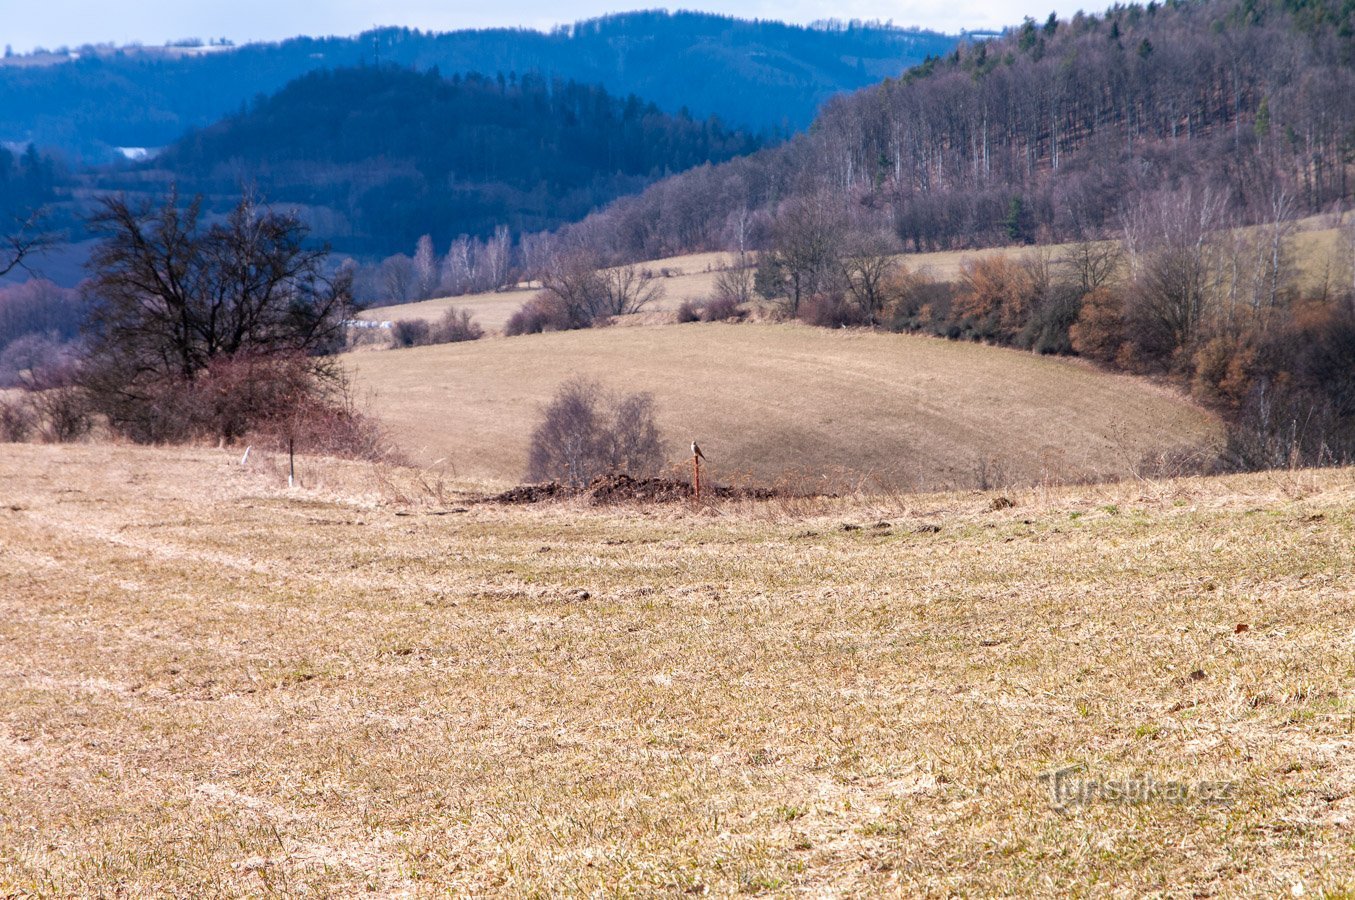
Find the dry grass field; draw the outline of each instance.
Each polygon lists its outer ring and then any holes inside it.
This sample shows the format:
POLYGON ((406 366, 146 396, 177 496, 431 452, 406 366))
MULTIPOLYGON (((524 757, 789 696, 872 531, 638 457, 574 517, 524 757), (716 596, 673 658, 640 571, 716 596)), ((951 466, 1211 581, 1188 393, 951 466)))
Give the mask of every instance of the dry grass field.
POLYGON ((683 465, 685 443, 696 437, 709 457, 712 478, 768 484, 791 479, 806 489, 839 489, 868 478, 873 484, 914 489, 977 485, 982 475, 994 484, 1129 476, 1147 455, 1218 440, 1218 426, 1210 416, 1173 394, 1138 379, 1108 375, 1078 363, 985 346, 915 336, 819 329, 796 325, 691 324, 656 328, 616 328, 493 339, 391 352, 351 354, 346 360, 372 411, 389 426, 396 441, 412 458, 426 465, 440 460, 457 475, 515 483, 525 473, 530 432, 559 383, 573 375, 591 376, 616 389, 652 391, 676 465, 683 465))
POLYGON ((1011 492, 1015 507, 990 512, 992 495, 969 493, 668 508, 500 507, 475 503, 414 473, 304 458, 296 491, 268 457, 241 468, 236 451, 21 446, 0 453, 0 896, 652 896, 658 894, 845 896, 1351 896, 1355 889, 1355 472, 1340 470, 1011 492), (1131 779, 1154 784, 1125 803, 1110 786, 1131 779), (1042 774, 1072 766, 1055 798, 1042 774))
MULTIPOLYGON (((731 264, 732 255, 723 253, 702 253, 645 262, 636 266, 652 273, 664 290, 662 296, 643 313, 632 318, 647 322, 653 320, 671 321, 671 314, 684 300, 704 301, 712 295, 719 270, 731 264)), ((359 318, 374 321, 391 321, 420 318, 433 321, 441 317, 448 308, 467 309, 481 326, 489 332, 501 332, 511 315, 528 299, 536 293, 536 289, 520 288, 516 290, 440 298, 404 304, 371 308, 360 313, 359 318)))

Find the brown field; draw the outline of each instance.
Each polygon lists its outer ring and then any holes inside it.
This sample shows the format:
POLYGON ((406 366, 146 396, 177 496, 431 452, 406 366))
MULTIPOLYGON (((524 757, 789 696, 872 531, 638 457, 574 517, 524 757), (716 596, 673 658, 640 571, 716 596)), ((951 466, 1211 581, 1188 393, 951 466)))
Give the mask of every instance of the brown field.
POLYGON ((839 490, 867 479, 877 486, 912 488, 971 487, 985 477, 992 484, 1101 479, 1131 475, 1147 458, 1176 448, 1205 446, 1219 439, 1216 420, 1176 395, 1134 378, 1108 375, 1078 363, 985 346, 915 336, 818 329, 796 325, 694 324, 653 328, 616 328, 494 339, 346 357, 371 411, 388 425, 396 442, 420 464, 439 462, 460 476, 514 483, 524 474, 531 429, 560 382, 574 374, 593 377, 616 389, 652 391, 675 466, 684 464, 686 444, 695 437, 708 455, 713 478, 769 484, 791 479, 799 488, 839 490))
POLYGON ((416 473, 303 458, 300 488, 289 491, 275 459, 240 467, 236 451, 17 446, 0 453, 0 897, 768 895, 775 896, 1350 896, 1355 889, 1355 576, 1355 471, 1338 470, 1011 492, 1015 507, 990 513, 991 493, 599 510, 570 504, 511 509, 475 504, 416 473), (1106 788, 1053 798, 1041 775, 1070 765, 1106 788), (1118 801, 1109 783, 1156 784, 1118 801))

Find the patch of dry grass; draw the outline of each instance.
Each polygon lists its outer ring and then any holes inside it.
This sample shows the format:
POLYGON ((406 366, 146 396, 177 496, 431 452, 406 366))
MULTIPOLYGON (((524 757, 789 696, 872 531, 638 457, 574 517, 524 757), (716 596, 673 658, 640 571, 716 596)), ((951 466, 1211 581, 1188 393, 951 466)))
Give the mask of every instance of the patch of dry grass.
MULTIPOLYGON (((640 324, 651 324, 671 321, 673 312, 686 300, 703 301, 712 296, 719 270, 731 264, 734 255, 722 253, 702 253, 638 263, 636 268, 650 272, 663 288, 662 296, 642 313, 624 318, 640 324)), ((375 321, 391 321, 420 318, 433 322, 440 318, 448 308, 467 309, 486 331, 501 333, 509 318, 523 303, 538 291, 533 288, 519 288, 514 290, 448 297, 368 309, 359 314, 360 318, 375 321)))
POLYGON ((842 895, 1266 895, 1355 891, 1353 546, 1355 481, 1350 470, 1013 492, 1014 508, 990 512, 992 496, 972 493, 596 512, 570 505, 518 510, 463 503, 454 486, 419 484, 420 473, 305 459, 296 492, 266 457, 242 469, 234 452, 87 447, 5 447, 0 475, 0 895, 647 895, 676 892, 842 895), (1054 810, 1040 773, 1081 763, 1088 777, 1233 782, 1232 803, 1092 803, 1054 810))
POLYGON ((1172 448, 1208 444, 1219 436, 1216 420, 1185 400, 1136 378, 1109 375, 1075 361, 918 336, 818 329, 799 325, 694 324, 659 328, 596 329, 348 356, 358 386, 371 396, 371 411, 388 425, 401 448, 424 465, 440 459, 459 475, 515 483, 526 469, 528 441, 541 409, 564 379, 582 374, 614 387, 654 393, 660 426, 673 444, 673 465, 685 466, 683 447, 696 437, 709 457, 711 478, 837 490, 868 479, 874 484, 919 488, 1095 479, 1129 475, 1146 457, 1172 448))

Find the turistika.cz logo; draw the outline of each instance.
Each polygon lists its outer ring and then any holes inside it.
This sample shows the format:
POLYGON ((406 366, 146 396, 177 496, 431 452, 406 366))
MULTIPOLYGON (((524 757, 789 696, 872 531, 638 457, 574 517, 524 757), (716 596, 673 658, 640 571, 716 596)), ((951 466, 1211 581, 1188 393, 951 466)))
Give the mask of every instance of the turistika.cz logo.
POLYGON ((1160 781, 1151 775, 1137 775, 1121 778, 1105 779, 1086 777, 1086 765, 1078 764, 1043 773, 1039 780, 1046 786, 1052 807, 1061 811, 1072 807, 1089 805, 1094 803, 1133 804, 1157 803, 1228 805, 1236 799, 1237 782, 1207 780, 1185 781, 1178 780, 1160 781))

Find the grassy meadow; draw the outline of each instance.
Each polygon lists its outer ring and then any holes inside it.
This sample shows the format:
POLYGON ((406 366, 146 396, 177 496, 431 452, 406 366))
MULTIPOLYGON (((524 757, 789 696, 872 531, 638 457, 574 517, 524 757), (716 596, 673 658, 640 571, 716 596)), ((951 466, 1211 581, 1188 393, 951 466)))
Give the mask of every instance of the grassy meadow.
POLYGON ((1008 509, 981 492, 596 509, 573 502, 517 509, 473 502, 472 486, 414 471, 302 458, 300 487, 289 491, 280 459, 220 450, 12 445, 0 460, 0 896, 648 896, 664 894, 803 896, 1349 896, 1355 889, 1355 601, 1355 472, 1338 470, 1010 491, 1008 509), (1131 779, 1188 788, 1128 802, 1068 786, 1131 779), (1077 768, 1056 797, 1042 774, 1077 768))
POLYGON ((432 346, 391 352, 357 352, 346 358, 367 408, 388 426, 396 442, 421 465, 437 463, 455 475, 510 483, 524 474, 531 431, 560 382, 582 374, 615 389, 653 392, 674 467, 684 467, 687 442, 696 437, 709 457, 711 478, 785 485, 804 490, 839 490, 864 484, 893 489, 1012 484, 1125 477, 1164 451, 1213 445, 1220 439, 1217 420, 1176 394, 1139 379, 1109 375, 1079 362, 918 336, 820 329, 795 324, 745 325, 712 323, 648 328, 607 328, 432 346))

